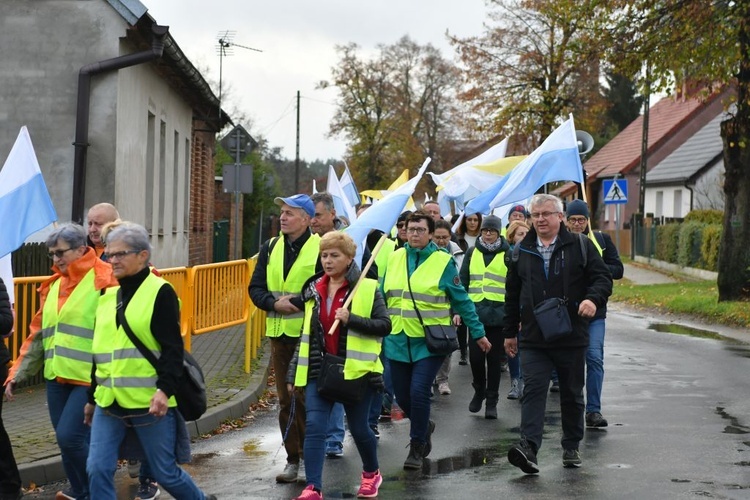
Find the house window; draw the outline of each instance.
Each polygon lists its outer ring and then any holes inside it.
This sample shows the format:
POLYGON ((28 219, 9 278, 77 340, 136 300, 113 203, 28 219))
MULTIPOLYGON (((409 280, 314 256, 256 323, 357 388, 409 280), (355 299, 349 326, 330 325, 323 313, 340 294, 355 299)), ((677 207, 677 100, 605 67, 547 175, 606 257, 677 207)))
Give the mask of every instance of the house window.
POLYGON ((153 181, 155 168, 155 115, 148 111, 147 124, 146 173, 145 174, 146 183, 145 210, 145 216, 144 220, 146 225, 146 229, 150 234, 152 230, 153 208, 154 199, 153 194, 153 186, 149 192, 148 184, 153 181))
POLYGON ((682 191, 683 190, 679 189, 674 192, 674 206, 673 217, 680 218, 684 217, 684 214, 682 212, 682 191))
POLYGON ((180 179, 180 163, 179 159, 180 139, 178 131, 174 131, 173 144, 173 156, 172 161, 173 165, 172 180, 171 184, 172 188, 172 212, 171 216, 172 226, 172 232, 176 233, 178 229, 177 225, 178 217, 177 215, 179 206, 178 202, 179 184, 184 179, 180 179))
POLYGON ((158 186, 159 192, 158 205, 158 232, 160 236, 164 234, 165 221, 164 223, 165 216, 166 184, 167 184, 166 173, 166 122, 160 119, 160 133, 159 156, 159 177, 154 179, 154 183, 158 186))
POLYGON ((656 191, 656 199, 654 216, 658 219, 662 217, 663 215, 664 195, 664 191, 656 191))
POLYGON ((610 220, 610 209, 611 205, 607 204, 604 204, 604 211, 603 209, 604 217, 604 222, 609 222, 610 220))

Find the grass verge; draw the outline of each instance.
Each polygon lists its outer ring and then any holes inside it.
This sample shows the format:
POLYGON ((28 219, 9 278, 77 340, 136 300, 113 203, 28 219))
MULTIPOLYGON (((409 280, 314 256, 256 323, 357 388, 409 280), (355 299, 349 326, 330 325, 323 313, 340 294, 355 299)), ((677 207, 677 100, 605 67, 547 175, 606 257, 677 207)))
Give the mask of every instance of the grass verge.
POLYGON ((653 308, 663 312, 692 315, 705 320, 731 326, 746 327, 750 326, 750 302, 718 302, 718 291, 716 283, 711 281, 683 281, 675 283, 646 285, 636 285, 626 279, 616 281, 610 301, 619 302, 642 308, 653 308))

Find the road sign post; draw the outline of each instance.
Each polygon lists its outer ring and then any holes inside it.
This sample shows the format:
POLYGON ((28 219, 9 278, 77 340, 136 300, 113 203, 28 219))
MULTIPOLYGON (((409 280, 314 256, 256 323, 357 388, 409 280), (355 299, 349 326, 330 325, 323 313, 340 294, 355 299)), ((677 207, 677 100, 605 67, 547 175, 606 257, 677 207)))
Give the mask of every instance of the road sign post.
POLYGON ((234 260, 241 258, 239 235, 240 224, 239 207, 242 200, 242 193, 252 193, 252 179, 253 173, 251 165, 241 165, 241 158, 251 152, 258 144, 241 125, 237 125, 219 142, 222 146, 235 160, 234 165, 224 165, 223 174, 225 192, 233 191, 235 200, 234 235, 235 239, 234 252, 234 260), (233 179, 229 182, 231 189, 227 184, 228 179, 233 179))
POLYGON ((615 215, 616 237, 616 245, 619 252, 620 240, 620 206, 628 202, 628 188, 626 179, 616 179, 604 180, 602 184, 603 192, 605 193, 603 201, 605 205, 612 204, 616 204, 615 215))

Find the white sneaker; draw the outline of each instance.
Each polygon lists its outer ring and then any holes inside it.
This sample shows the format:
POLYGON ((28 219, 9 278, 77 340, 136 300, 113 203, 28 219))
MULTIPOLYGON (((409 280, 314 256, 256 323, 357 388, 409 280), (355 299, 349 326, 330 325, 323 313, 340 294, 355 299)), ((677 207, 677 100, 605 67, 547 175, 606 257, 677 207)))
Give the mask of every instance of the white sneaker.
POLYGON ((438 390, 441 395, 449 395, 451 394, 451 390, 448 384, 448 382, 441 382, 438 387, 438 390))
POLYGON ((304 460, 300 459, 299 464, 297 476, 297 483, 306 484, 307 480, 306 479, 306 474, 304 460))

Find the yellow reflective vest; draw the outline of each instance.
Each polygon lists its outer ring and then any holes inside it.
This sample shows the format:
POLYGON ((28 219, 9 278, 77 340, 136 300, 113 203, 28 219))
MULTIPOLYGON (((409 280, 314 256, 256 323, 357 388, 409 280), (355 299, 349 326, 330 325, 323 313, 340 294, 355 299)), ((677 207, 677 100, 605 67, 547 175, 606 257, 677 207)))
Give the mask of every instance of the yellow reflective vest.
MULTIPOLYGON (((285 241, 279 240, 271 252, 267 265, 266 282, 268 291, 276 298, 290 294, 299 294, 304 284, 315 272, 319 254, 320 237, 316 234, 312 234, 302 247, 285 280, 284 277, 284 253, 285 241)), ((299 337, 303 325, 304 311, 287 315, 282 315, 274 311, 268 311, 266 322, 266 337, 278 337, 284 334, 291 337, 299 337)))
POLYGON ((601 257, 603 254, 603 250, 598 241, 593 231, 590 231, 588 234, 589 238, 591 239, 599 254, 601 257))
MULTIPOLYGON (((94 395, 97 404, 102 407, 107 407, 116 402, 120 407, 128 409, 148 408, 156 390, 157 374, 155 367, 146 359, 129 339, 122 326, 117 326, 116 319, 118 303, 117 296, 120 287, 114 287, 106 290, 105 294, 101 296, 97 310, 93 349, 96 366, 95 374, 97 385, 94 395)), ((171 286, 166 280, 149 273, 128 304, 124 313, 128 323, 135 334, 158 359, 161 353, 159 344, 151 332, 151 322, 155 299, 162 286, 171 286)), ((176 401, 173 395, 168 401, 168 407, 176 407, 176 401)))
POLYGON ((469 296, 473 302, 478 303, 485 299, 497 302, 504 302, 507 268, 504 261, 504 253, 499 253, 495 254, 489 265, 485 266, 484 254, 475 248, 472 254, 469 269, 469 283, 468 292, 469 296))
POLYGON ((396 242, 390 239, 386 239, 376 257, 375 261, 378 267, 378 279, 382 285, 384 277, 386 273, 388 260, 390 256, 394 251, 396 247, 396 242))
POLYGON ((92 347, 96 309, 101 292, 95 288, 95 270, 91 268, 73 290, 69 298, 58 312, 60 278, 51 285, 42 313, 42 343, 44 351, 44 379, 53 380, 59 377, 83 382, 87 384, 90 382, 92 365, 92 347))
POLYGON ((445 292, 439 288, 439 283, 447 265, 453 265, 452 255, 443 251, 435 251, 422 263, 417 267, 410 278, 414 301, 409 293, 409 284, 407 280, 407 252, 403 247, 393 252, 388 261, 388 269, 383 286, 388 310, 392 324, 392 335, 404 332, 410 337, 424 337, 424 331, 414 307, 415 302, 425 325, 449 325, 451 321, 449 300, 445 292))
MULTIPOLYGON (((382 338, 365 334, 354 329, 348 327, 346 339, 346 356, 344 366, 344 380, 350 380, 357 379, 371 372, 383 373, 383 367, 379 358, 382 342, 382 338)), ((311 299, 306 302, 304 324, 300 341, 297 369, 295 376, 295 387, 302 387, 307 385, 309 365, 309 350, 312 318, 315 305, 315 299, 311 299)), ((362 280, 359 288, 353 299, 351 306, 351 313, 364 318, 369 318, 371 314, 378 282, 367 278, 362 280)), ((324 336, 328 332, 323 332, 324 336)))

